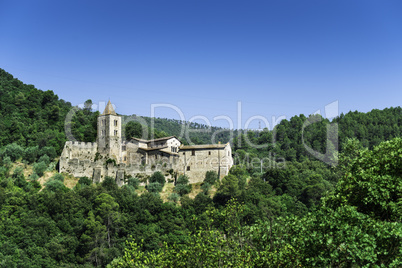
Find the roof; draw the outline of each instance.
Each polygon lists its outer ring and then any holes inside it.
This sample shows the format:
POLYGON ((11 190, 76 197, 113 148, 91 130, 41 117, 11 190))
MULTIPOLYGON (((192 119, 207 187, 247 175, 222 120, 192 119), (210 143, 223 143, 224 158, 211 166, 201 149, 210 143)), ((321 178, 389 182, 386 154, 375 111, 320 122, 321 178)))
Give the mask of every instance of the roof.
POLYGON ((178 153, 172 152, 166 149, 162 149, 159 151, 172 155, 180 155, 178 153))
POLYGON ((164 146, 162 147, 150 147, 144 148, 140 147, 138 148, 139 150, 150 151, 159 150, 163 149, 168 148, 168 146, 164 146))
POLYGON ((111 104, 110 100, 109 100, 102 115, 117 115, 114 109, 112 104, 111 104))
POLYGON ((228 144, 228 143, 226 144, 214 144, 196 145, 186 145, 180 146, 179 150, 191 150, 196 149, 194 150, 201 149, 221 149, 225 148, 228 144))
POLYGON ((136 138, 133 137, 132 139, 142 142, 147 143, 162 141, 172 139, 170 138, 175 138, 180 141, 176 136, 170 136, 168 137, 159 138, 157 139, 147 140, 136 138))

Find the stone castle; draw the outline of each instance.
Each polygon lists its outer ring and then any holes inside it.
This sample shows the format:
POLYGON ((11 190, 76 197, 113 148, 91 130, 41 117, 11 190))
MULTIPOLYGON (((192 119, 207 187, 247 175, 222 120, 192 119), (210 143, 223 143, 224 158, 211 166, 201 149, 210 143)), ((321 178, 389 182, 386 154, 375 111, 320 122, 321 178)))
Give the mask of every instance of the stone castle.
POLYGON ((174 179, 175 176, 183 174, 187 175, 192 183, 202 182, 207 171, 213 170, 217 172, 221 178, 227 174, 233 163, 231 148, 230 144, 184 145, 174 136, 148 140, 132 138, 123 142, 121 132, 121 116, 117 115, 110 101, 109 101, 103 113, 98 117, 97 128, 97 141, 93 143, 89 142, 81 142, 67 141, 60 158, 59 171, 71 174, 76 177, 84 177, 92 178, 94 183, 101 182, 107 176, 115 178, 118 185, 123 185, 127 176, 143 178, 145 184, 147 177, 158 171, 162 172, 167 179, 174 179))

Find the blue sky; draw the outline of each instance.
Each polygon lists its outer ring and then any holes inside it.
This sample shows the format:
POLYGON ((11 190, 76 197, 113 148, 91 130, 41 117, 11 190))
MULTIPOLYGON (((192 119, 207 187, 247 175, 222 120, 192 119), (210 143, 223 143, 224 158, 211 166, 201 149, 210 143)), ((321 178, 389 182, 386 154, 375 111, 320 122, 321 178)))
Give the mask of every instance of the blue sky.
MULTIPOLYGON (((358 111, 366 112, 371 110, 400 105, 402 94, 402 1, 324 1, 285 1, 222 1, 216 0, 188 1, 17 1, 0 0, 0 66, 24 82, 43 90, 53 90, 59 97, 76 105, 90 99, 97 104, 110 99, 115 104, 117 113, 150 116, 152 105, 168 104, 179 109, 187 121, 196 115, 206 117, 213 125, 230 126, 225 120, 213 120, 217 116, 228 116, 233 122, 233 126, 244 128, 247 120, 256 116, 266 118, 272 125, 272 118, 287 117, 302 114, 309 115, 335 101, 339 101, 339 112, 358 111), (237 108, 241 101, 241 111, 237 108)), ((154 109, 154 116, 180 119, 178 113, 171 108, 158 108, 154 109)), ((260 120, 256 119, 247 127, 256 128, 260 120)))

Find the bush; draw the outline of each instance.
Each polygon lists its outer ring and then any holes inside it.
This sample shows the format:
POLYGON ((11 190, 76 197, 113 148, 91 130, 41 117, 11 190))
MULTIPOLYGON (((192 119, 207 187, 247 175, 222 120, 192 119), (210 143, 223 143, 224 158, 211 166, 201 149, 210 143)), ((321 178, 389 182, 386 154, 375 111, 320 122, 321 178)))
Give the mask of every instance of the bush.
POLYGON ((39 153, 39 149, 38 146, 34 146, 36 147, 29 147, 25 149, 24 154, 24 159, 30 163, 34 163, 37 159, 39 153))
POLYGON ((135 189, 138 189, 140 182, 138 178, 133 177, 129 177, 127 180, 127 184, 135 189))
POLYGON ((202 189, 204 194, 206 195, 208 194, 211 187, 212 186, 208 183, 205 183, 205 182, 201 185, 201 189, 202 189))
POLYGON ((55 174, 55 175, 50 178, 56 180, 57 180, 61 182, 64 182, 64 176, 62 174, 58 173, 55 174))
POLYGON ((86 185, 88 186, 92 184, 92 180, 87 177, 81 177, 78 182, 78 183, 82 185, 86 185))
POLYGON ((217 180, 218 182, 218 176, 217 172, 216 172, 212 170, 211 171, 207 171, 205 175, 204 183, 207 183, 211 185, 214 185, 217 180))
POLYGON ((47 167, 46 163, 42 162, 38 162, 33 165, 33 168, 36 174, 38 174, 40 177, 44 175, 43 174, 47 167))
POLYGON ((103 180, 101 184, 103 188, 107 189, 109 191, 113 191, 118 189, 118 187, 114 178, 109 176, 106 176, 104 180, 103 180))
POLYGON ((154 172, 153 175, 149 178, 149 182, 150 184, 153 183, 158 183, 162 185, 162 187, 164 186, 165 182, 165 178, 163 174, 161 172, 157 171, 158 172, 154 172))
POLYGON ((180 197, 181 196, 176 193, 173 193, 169 195, 168 200, 173 202, 177 203, 180 197))
POLYGON ((14 169, 12 177, 14 178, 18 178, 23 177, 24 179, 24 176, 23 171, 24 171, 22 167, 19 166, 14 169))
POLYGON ((149 184, 146 186, 146 188, 150 193, 157 193, 162 191, 163 187, 163 185, 157 182, 154 182, 149 184))
POLYGON ((35 181, 40 178, 39 177, 36 173, 35 173, 32 173, 29 177, 29 178, 31 181, 35 181))
POLYGON ((187 185, 189 182, 189 177, 186 175, 180 175, 178 179, 177 180, 176 185, 179 184, 187 185))
POLYGON ((55 192, 60 191, 65 191, 69 189, 61 182, 62 181, 50 179, 49 181, 45 183, 46 188, 44 189, 55 192))
POLYGON ((15 143, 11 143, 13 144, 9 144, 4 148, 3 157, 7 157, 8 155, 13 162, 22 157, 24 153, 24 152, 23 148, 19 145, 15 143))
POLYGON ((39 152, 39 156, 47 155, 50 159, 51 162, 56 156, 57 158, 57 153, 54 147, 46 146, 47 147, 43 147, 39 152))
POLYGON ((191 185, 179 184, 177 184, 174 189, 174 191, 180 195, 181 196, 182 196, 191 192, 191 185))
POLYGON ((188 176, 184 175, 180 175, 178 179, 177 180, 176 185, 174 189, 175 192, 182 196, 191 192, 191 185, 187 184, 189 183, 189 179, 188 176))
POLYGON ((38 162, 43 162, 48 166, 50 163, 50 158, 49 156, 45 154, 46 155, 42 155, 39 159, 38 162))

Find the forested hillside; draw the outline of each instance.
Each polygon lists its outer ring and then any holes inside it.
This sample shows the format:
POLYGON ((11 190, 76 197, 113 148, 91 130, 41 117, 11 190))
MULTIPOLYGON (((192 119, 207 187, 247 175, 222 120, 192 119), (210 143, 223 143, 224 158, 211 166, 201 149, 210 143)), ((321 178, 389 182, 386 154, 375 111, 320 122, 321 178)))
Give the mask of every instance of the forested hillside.
MULTIPOLYGON (((101 184, 93 184, 90 178, 77 178, 78 183, 73 187, 66 187, 67 175, 55 172, 58 157, 66 139, 64 125, 66 115, 72 107, 70 103, 61 100, 51 91, 41 91, 30 85, 25 85, 0 68, 0 267, 118 267, 315 267, 400 267, 402 263, 402 144, 401 135, 402 111, 400 107, 372 111, 368 113, 350 112, 331 121, 323 118, 305 128, 302 137, 302 126, 309 117, 302 115, 283 121, 272 131, 239 131, 232 142, 236 165, 231 169, 230 174, 219 181, 215 172, 208 172, 202 184, 189 185, 187 176, 180 176, 175 185, 157 173, 150 177, 145 188, 139 185, 140 178, 127 177, 127 184, 119 189, 113 178, 106 178, 101 184), (318 160, 306 151, 302 138, 306 146, 322 153, 330 150, 330 160, 336 160, 338 165, 330 165, 318 160), (340 152, 336 152, 334 143, 327 144, 327 125, 338 125, 340 152)), ((97 112, 91 111, 89 99, 84 108, 77 110, 72 121, 72 132, 77 139, 83 141, 95 141, 97 112)), ((179 135, 182 122, 174 120, 156 119, 154 136, 179 135)), ((141 136, 143 128, 136 120, 126 123, 125 129, 128 136, 141 136)), ((210 143, 210 133, 195 133, 192 142, 210 143)), ((226 131, 218 138, 224 143, 229 136, 226 131)), ((143 118, 147 123, 147 133, 151 132, 149 118, 143 118)), ((194 129, 205 129, 207 126, 192 124, 194 129)))

